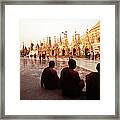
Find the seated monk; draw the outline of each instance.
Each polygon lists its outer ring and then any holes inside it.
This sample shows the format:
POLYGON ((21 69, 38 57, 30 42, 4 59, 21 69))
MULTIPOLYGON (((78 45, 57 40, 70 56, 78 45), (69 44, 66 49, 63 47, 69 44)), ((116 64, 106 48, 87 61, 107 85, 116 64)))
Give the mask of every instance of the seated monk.
POLYGON ((96 68, 98 72, 91 72, 90 74, 86 75, 86 91, 87 99, 90 100, 100 100, 100 63, 98 63, 96 68))
POLYGON ((50 61, 49 63, 49 67, 45 68, 43 71, 41 78, 41 88, 45 87, 43 88, 50 90, 57 89, 58 88, 59 78, 57 74, 56 70, 53 69, 55 65, 55 62, 54 61, 50 61))
POLYGON ((61 72, 60 81, 61 83, 62 95, 65 96, 73 98, 76 97, 80 97, 82 90, 84 87, 84 81, 79 79, 81 78, 80 77, 78 72, 74 70, 76 67, 76 61, 72 59, 71 58, 68 62, 69 67, 63 68, 63 70, 61 72))

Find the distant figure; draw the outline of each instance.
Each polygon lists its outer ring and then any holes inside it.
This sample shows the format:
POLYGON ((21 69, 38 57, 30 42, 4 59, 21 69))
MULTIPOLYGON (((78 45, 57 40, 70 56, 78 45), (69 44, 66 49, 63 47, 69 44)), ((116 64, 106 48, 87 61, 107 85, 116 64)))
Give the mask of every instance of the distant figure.
POLYGON ((88 53, 88 58, 89 60, 91 55, 89 51, 88 53))
POLYGON ((55 58, 57 61, 57 54, 55 54, 55 58))
POLYGON ((30 58, 32 58, 32 54, 30 54, 30 58))
POLYGON ((42 60, 45 60, 45 54, 42 54, 42 60))
POLYGON ((69 60, 73 58, 72 53, 72 51, 69 55, 69 60))
POLYGON ((47 59, 49 62, 49 54, 47 54, 47 59))
POLYGON ((41 53, 39 56, 39 60, 41 61, 41 53))
POLYGON ((36 52, 34 55, 34 59, 36 60, 36 52))
POLYGON ((92 51, 92 60, 94 60, 94 51, 92 51))
POLYGON ((100 61, 100 55, 98 51, 95 56, 95 60, 97 60, 97 57, 100 61))
POLYGON ((98 72, 91 72, 90 74, 86 75, 86 89, 87 99, 90 100, 100 100, 100 63, 98 63, 96 67, 96 68, 98 72))
POLYGON ((52 90, 54 89, 57 89, 58 87, 59 78, 57 74, 56 70, 53 69, 55 65, 55 62, 54 61, 50 61, 49 63, 49 67, 45 68, 42 74, 41 79, 41 88, 45 87, 43 88, 47 89, 52 90))
POLYGON ((63 70, 61 72, 60 81, 61 83, 62 95, 65 96, 73 98, 74 97, 79 97, 81 95, 82 89, 83 89, 85 85, 83 80, 80 80, 80 77, 78 72, 74 70, 76 67, 76 61, 72 59, 71 58, 68 62, 69 67, 63 68, 63 70))

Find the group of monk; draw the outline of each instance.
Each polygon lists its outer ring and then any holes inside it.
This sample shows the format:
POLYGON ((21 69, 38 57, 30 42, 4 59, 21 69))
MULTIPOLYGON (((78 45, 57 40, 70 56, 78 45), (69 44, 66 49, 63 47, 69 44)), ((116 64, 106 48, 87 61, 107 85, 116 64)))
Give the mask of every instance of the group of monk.
POLYGON ((68 62, 68 67, 63 68, 60 75, 60 78, 59 78, 55 69, 54 70, 55 63, 54 61, 50 61, 48 67, 44 69, 41 78, 41 88, 44 88, 49 90, 60 89, 61 89, 62 93, 62 96, 64 96, 72 98, 80 97, 81 96, 83 91, 82 91, 85 86, 85 83, 86 81, 86 99, 91 100, 100 100, 100 63, 98 63, 96 67, 97 71, 98 72, 91 72, 90 74, 86 75, 86 79, 85 82, 81 79, 78 72, 74 70, 76 67, 76 61, 74 59, 70 59, 68 62))

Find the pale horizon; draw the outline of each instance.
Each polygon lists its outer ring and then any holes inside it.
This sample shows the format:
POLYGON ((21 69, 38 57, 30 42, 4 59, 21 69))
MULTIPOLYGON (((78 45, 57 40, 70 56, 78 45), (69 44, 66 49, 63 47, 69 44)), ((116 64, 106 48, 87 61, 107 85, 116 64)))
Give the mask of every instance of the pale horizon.
MULTIPOLYGON (((22 19, 24 20, 20 20, 19 25, 20 43, 24 42, 27 45, 25 46, 29 46, 30 42, 37 43, 37 42, 39 43, 40 41, 43 42, 43 39, 48 39, 46 38, 50 36, 53 39, 55 35, 57 39, 61 34, 62 37, 62 32, 63 32, 67 31, 68 35, 68 39, 70 44, 72 40, 72 36, 76 30, 80 35, 81 36, 85 33, 87 29, 89 30, 100 20, 96 19, 92 19, 94 20, 90 19, 86 20, 80 19, 73 20, 61 19, 22 19)), ((52 41, 53 43, 53 40, 52 41)))

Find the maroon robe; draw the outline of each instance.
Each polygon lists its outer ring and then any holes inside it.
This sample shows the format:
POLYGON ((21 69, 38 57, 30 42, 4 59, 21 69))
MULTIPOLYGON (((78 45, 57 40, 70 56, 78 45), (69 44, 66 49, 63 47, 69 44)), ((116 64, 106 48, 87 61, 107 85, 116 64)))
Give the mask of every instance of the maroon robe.
POLYGON ((52 89, 50 90, 55 89, 59 88, 58 87, 59 78, 56 71, 52 68, 49 67, 45 68, 42 74, 41 79, 41 86, 43 89, 43 85, 45 89, 52 89))

